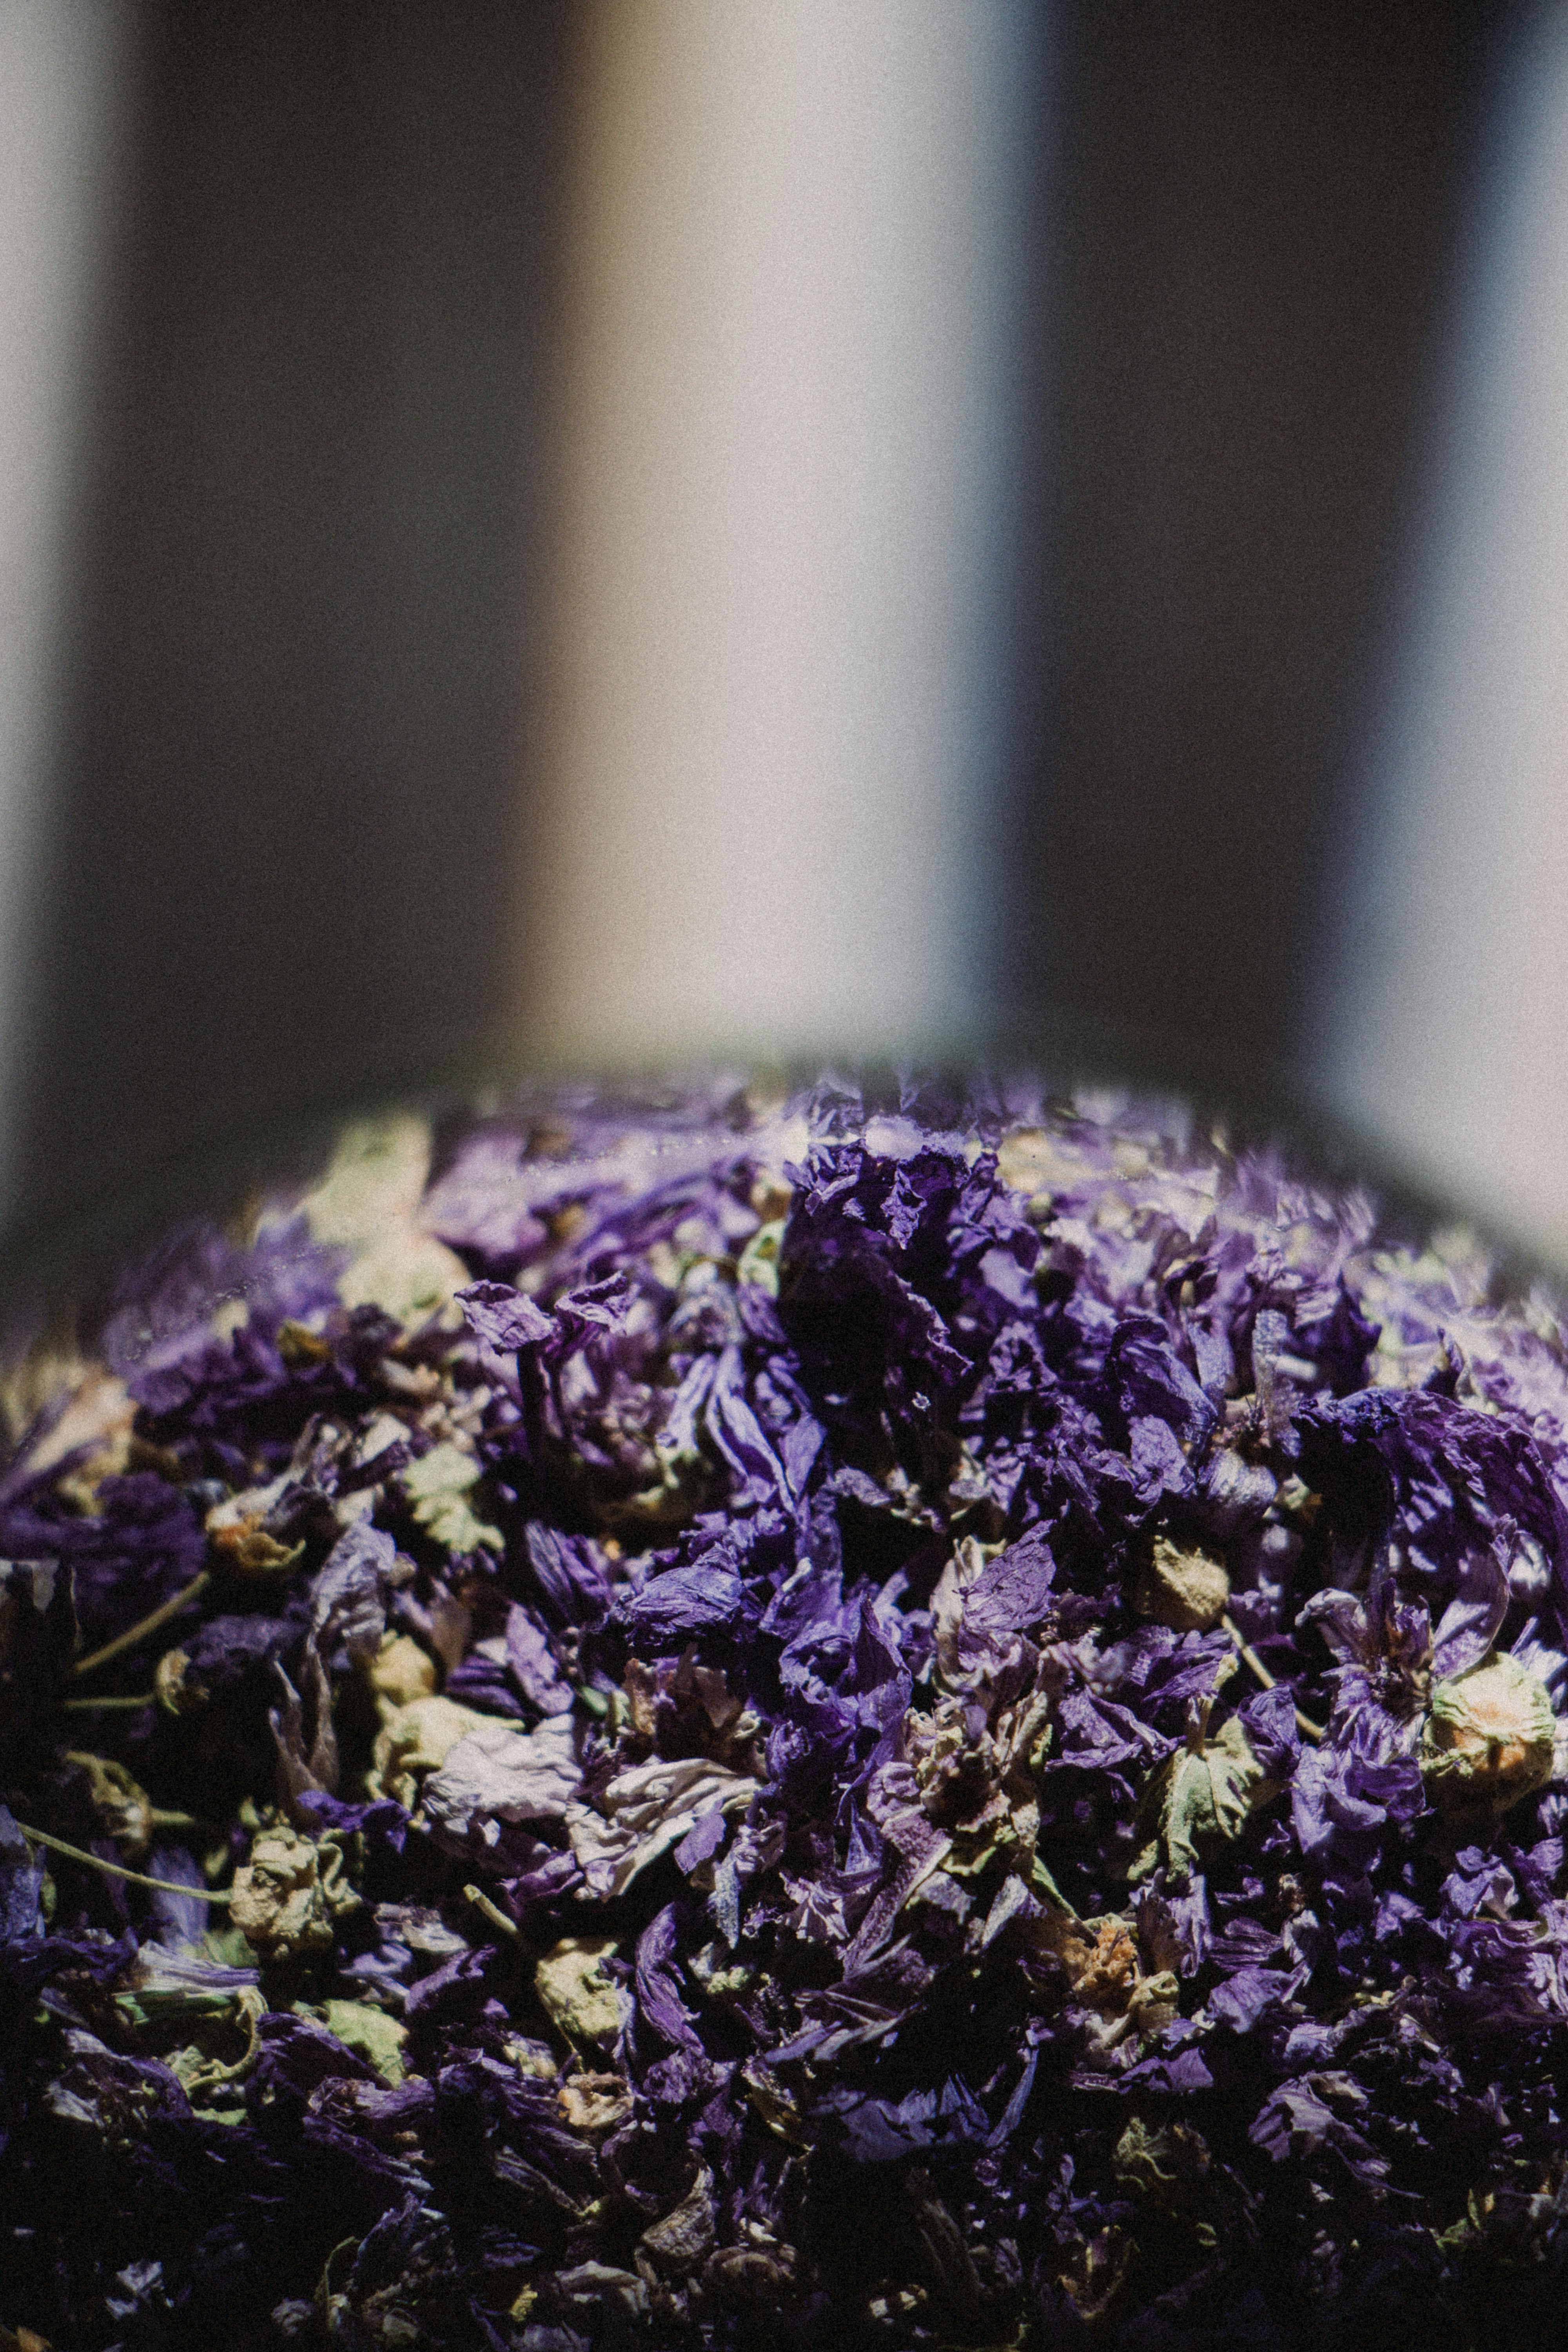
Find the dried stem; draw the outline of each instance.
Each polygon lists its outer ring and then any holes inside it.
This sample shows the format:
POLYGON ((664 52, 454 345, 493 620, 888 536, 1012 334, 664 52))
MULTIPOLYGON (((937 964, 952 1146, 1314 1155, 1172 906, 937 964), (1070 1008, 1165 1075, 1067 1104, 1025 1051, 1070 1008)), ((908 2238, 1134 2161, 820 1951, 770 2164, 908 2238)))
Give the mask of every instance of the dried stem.
POLYGON ((96 1871, 149 1889, 185 1895, 212 1905, 227 1906, 231 1898, 228 1890, 210 1890, 150 1876, 113 1863, 17 1820, 16 1826, 25 1838, 96 1871))
POLYGON ((489 1920, 512 1940, 518 1940, 520 1933, 518 1927, 483 1891, 471 1884, 463 1888, 465 1898, 489 1920))
MULTIPOLYGON (((1265 1689, 1277 1687, 1277 1680, 1250 1644, 1246 1641, 1227 1612, 1220 1619, 1223 1628, 1231 1639, 1239 1655, 1265 1689)), ((1302 1735, 1316 1742, 1321 1742, 1325 1736, 1324 1728, 1296 1707, 1295 1719, 1302 1735)))
POLYGON ((133 1626, 84 1658, 75 1661, 71 1672, 76 1677, 92 1672, 155 1632, 202 1595, 212 1581, 212 1570, 204 1570, 184 1588, 133 1626))

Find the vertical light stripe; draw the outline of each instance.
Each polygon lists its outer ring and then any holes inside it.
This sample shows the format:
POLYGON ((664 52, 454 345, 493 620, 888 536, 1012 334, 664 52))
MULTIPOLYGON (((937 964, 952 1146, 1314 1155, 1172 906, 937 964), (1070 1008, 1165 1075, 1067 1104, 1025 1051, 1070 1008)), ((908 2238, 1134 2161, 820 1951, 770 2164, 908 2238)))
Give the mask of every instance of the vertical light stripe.
POLYGON ((0 0, 0 1213, 12 1194, 15 1084, 35 974, 33 925, 47 827, 50 756, 58 717, 58 650, 67 536, 79 457, 84 332, 93 291, 93 263, 110 184, 114 88, 127 48, 119 0, 0 0))
POLYGON ((594 1061, 720 1049, 879 1048, 962 1033, 986 997, 993 792, 1002 749, 1010 436, 1024 215, 1037 10, 1009 0, 600 0, 593 20, 560 515, 552 732, 527 873, 527 1045, 594 1061))
POLYGON ((1419 1174, 1556 1255, 1568 1258, 1568 13, 1542 11, 1519 55, 1498 138, 1424 563, 1414 583, 1409 630, 1370 768, 1368 793, 1347 859, 1315 1050, 1327 1094, 1419 1174))

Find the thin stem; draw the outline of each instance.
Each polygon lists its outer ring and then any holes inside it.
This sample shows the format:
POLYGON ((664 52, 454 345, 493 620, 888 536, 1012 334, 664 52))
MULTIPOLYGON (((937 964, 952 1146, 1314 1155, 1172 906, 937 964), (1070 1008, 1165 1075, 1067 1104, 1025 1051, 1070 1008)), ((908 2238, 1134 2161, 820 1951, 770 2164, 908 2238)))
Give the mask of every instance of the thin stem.
POLYGON ((209 1890, 153 1877, 110 1862, 17 1820, 16 1824, 24 1837, 89 1868, 146 1888, 190 1896, 211 1905, 227 1906, 231 1899, 229 1890, 209 1890))
POLYGON ((466 1899, 510 1939, 518 1941, 520 1933, 518 1927, 491 1899, 474 1885, 464 1886, 463 1892, 466 1899))
MULTIPOLYGON (((1277 1680, 1250 1644, 1245 1641, 1227 1612, 1220 1619, 1223 1628, 1231 1639, 1239 1655, 1266 1690, 1277 1687, 1277 1680)), ((1324 1729, 1297 1707, 1294 1717, 1302 1735, 1318 1743, 1325 1738, 1324 1729)))
POLYGON ((184 1588, 133 1626, 84 1658, 76 1661, 70 1672, 78 1677, 99 1668, 156 1631, 192 1602, 198 1599, 212 1581, 212 1571, 204 1570, 184 1588))
POLYGON ((63 1711, 137 1710, 157 1704, 155 1694, 114 1696, 94 1697, 81 1696, 63 1698, 58 1704, 63 1711))
POLYGON ((182 1811, 153 1807, 149 1809, 149 1822, 152 1826, 170 1830, 193 1831, 208 1826, 201 1818, 182 1811))

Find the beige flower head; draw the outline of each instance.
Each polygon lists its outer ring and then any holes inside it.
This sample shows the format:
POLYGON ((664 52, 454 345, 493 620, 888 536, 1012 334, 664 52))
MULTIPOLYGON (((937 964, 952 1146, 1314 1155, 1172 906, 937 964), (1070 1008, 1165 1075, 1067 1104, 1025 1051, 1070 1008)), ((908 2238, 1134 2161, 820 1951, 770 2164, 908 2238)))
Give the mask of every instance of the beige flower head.
POLYGON ((1490 1653, 1463 1673, 1435 1684, 1421 1739, 1420 1763, 1429 1799, 1440 1812, 1461 1824, 1495 1817, 1549 1780, 1552 1769, 1554 1719, 1550 1696, 1542 1682, 1511 1655, 1490 1653))

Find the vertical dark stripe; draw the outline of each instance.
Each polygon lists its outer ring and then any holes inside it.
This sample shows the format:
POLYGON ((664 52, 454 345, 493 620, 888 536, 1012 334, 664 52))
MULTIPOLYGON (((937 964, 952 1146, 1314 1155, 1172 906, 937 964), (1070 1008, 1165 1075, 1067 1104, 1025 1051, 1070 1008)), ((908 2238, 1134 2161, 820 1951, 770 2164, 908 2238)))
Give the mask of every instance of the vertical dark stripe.
POLYGON ((1015 957, 1021 1001, 1079 1019, 1165 1067, 1255 1089, 1286 1076, 1347 759, 1372 687, 1380 622, 1399 558, 1436 365, 1496 9, 1453 0, 1339 0, 1288 8, 1245 0, 1068 0, 1059 74, 1055 242, 1046 321, 1049 490, 1041 558, 1034 746, 1020 794, 1025 900, 1015 957))
POLYGON ((47 940, 46 1000, 26 1100, 23 1178, 35 1212, 123 1181, 163 1148, 295 1109, 321 1090, 481 1036, 496 1015, 531 641, 529 623, 549 453, 545 428, 573 24, 568 0, 213 6, 208 0, 173 0, 146 19, 147 80, 134 208, 123 229, 93 515, 81 562, 78 642, 47 940))

